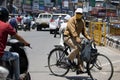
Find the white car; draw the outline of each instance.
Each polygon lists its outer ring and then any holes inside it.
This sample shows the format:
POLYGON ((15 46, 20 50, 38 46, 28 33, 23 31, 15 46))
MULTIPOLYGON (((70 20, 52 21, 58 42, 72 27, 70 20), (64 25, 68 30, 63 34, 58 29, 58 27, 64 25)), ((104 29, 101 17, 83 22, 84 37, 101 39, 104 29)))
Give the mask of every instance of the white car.
POLYGON ((52 14, 50 13, 40 13, 36 19, 35 18, 35 22, 37 26, 37 31, 42 30, 42 28, 49 28, 49 23, 52 17, 52 14))
POLYGON ((49 24, 50 34, 54 33, 55 29, 56 31, 57 26, 55 21, 60 15, 61 17, 61 22, 65 21, 64 20, 64 17, 69 14, 56 13, 55 12, 52 16, 52 17, 49 24))

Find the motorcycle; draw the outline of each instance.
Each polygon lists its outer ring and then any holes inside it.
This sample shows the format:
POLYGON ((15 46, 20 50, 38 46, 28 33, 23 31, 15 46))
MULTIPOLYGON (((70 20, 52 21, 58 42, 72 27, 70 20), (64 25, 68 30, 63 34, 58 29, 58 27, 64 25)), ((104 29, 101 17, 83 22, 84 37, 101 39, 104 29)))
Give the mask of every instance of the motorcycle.
MULTIPOLYGON (((25 45, 17 40, 18 39, 10 39, 9 41, 8 39, 7 46, 10 46, 9 51, 12 52, 17 52, 19 55, 20 60, 19 58, 20 61, 20 75, 23 75, 23 80, 31 80, 31 77, 29 72, 28 69, 29 64, 27 56, 25 49, 25 45)), ((10 61, 4 61, 3 63, 3 60, 1 65, 3 66, 0 66, 0 72, 3 72, 1 73, 0 74, 0 76, 3 75, 5 76, 0 77, 0 80, 14 80, 14 75, 13 68, 14 68, 12 64, 14 62, 10 61)))
POLYGON ((24 31, 28 31, 26 30, 30 31, 30 23, 24 23, 23 25, 24 29, 23 27, 24 31))
POLYGON ((18 23, 17 29, 20 30, 24 29, 23 28, 23 27, 22 23, 18 23))

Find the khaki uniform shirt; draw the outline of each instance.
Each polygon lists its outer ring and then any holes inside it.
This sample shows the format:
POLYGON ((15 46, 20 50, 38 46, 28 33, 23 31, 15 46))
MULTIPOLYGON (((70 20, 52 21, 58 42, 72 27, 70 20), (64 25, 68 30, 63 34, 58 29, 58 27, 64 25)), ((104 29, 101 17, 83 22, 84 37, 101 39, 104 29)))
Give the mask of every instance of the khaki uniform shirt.
POLYGON ((82 33, 87 39, 89 36, 86 32, 86 28, 85 30, 86 26, 85 28, 85 23, 83 19, 79 19, 79 20, 75 18, 77 17, 74 16, 68 21, 67 26, 64 32, 64 35, 67 36, 68 36, 76 38, 76 37, 80 37, 80 33, 82 33))

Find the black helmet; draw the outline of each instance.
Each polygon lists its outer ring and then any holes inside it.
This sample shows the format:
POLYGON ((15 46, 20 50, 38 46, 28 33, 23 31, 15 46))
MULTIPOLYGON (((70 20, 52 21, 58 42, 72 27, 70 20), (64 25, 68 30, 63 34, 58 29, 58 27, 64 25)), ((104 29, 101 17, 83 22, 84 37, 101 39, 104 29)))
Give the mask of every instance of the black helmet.
POLYGON ((8 21, 9 15, 9 13, 7 9, 3 7, 0 7, 0 20, 5 22, 8 21))

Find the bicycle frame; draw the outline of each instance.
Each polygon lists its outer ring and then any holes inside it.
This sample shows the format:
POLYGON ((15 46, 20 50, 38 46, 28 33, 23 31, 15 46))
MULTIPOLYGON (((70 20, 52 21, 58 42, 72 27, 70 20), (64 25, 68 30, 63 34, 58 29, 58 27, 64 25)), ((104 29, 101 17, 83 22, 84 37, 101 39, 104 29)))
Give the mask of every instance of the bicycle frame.
POLYGON ((59 59, 57 63, 61 62, 65 57, 65 55, 69 55, 68 54, 67 50, 71 48, 68 46, 63 47, 60 45, 55 45, 56 50, 58 47, 58 49, 62 49, 63 51, 62 55, 59 54, 59 59))

